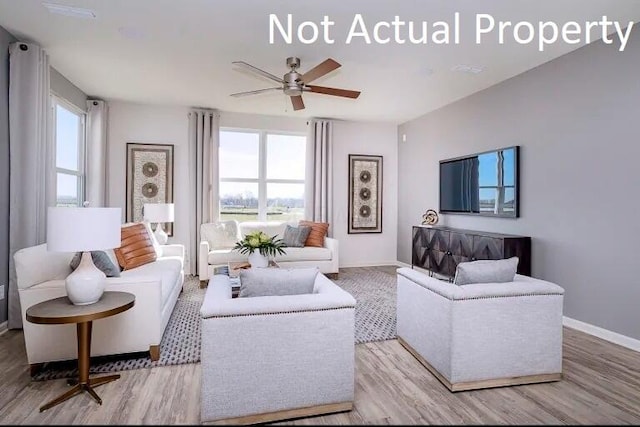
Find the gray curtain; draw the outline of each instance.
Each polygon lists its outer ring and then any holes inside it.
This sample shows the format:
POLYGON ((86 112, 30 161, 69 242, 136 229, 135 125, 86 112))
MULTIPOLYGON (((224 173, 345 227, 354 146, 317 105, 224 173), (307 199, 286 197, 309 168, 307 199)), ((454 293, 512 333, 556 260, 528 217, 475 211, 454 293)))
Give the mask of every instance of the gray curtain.
POLYGON ((107 182, 106 176, 107 166, 107 105, 104 101, 98 100, 87 100, 86 143, 86 185, 85 200, 89 202, 89 207, 106 207, 107 182))
POLYGON ((332 236, 333 188, 332 149, 332 121, 314 119, 310 121, 307 151, 305 218, 315 221, 330 223, 329 236, 332 236))
POLYGON ((198 251, 200 240, 200 225, 218 219, 219 213, 219 172, 218 167, 219 135, 219 113, 215 110, 194 109, 189 114, 189 164, 191 169, 190 178, 190 271, 193 276, 197 274, 198 251))
POLYGON ((9 250, 9 283, 8 328, 22 328, 22 319, 13 254, 20 249, 44 243, 46 238, 46 208, 55 204, 55 153, 53 149, 51 130, 49 59, 44 50, 33 44, 19 42, 10 45, 9 60, 9 133, 10 157, 9 250))

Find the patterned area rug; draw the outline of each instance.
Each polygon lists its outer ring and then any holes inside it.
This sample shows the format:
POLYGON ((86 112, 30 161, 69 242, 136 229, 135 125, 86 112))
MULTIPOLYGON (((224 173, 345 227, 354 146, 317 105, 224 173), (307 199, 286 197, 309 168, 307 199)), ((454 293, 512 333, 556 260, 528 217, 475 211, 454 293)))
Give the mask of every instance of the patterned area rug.
MULTIPOLYGON (((177 302, 164 334, 161 344, 160 360, 154 362, 150 360, 147 352, 92 358, 90 373, 95 374, 161 366, 200 362, 200 316, 199 312, 206 290, 199 287, 198 277, 186 276, 185 287, 177 302)), ((334 282, 353 295, 357 302, 355 320, 355 344, 396 338, 396 280, 394 267, 370 267, 368 268, 346 268, 340 270, 339 278, 334 282)), ((32 379, 37 381, 53 379, 78 377, 76 360, 71 361, 47 363, 32 379)))

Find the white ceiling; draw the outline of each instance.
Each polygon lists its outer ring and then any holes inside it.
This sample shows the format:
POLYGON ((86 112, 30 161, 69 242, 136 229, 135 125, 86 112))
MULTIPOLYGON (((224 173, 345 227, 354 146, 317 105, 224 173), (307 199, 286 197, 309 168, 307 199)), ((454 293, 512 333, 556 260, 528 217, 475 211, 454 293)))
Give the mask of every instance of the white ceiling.
POLYGON ((490 41, 476 46, 473 31, 475 13, 491 13, 496 19, 534 22, 552 20, 560 24, 569 21, 599 20, 603 15, 626 22, 640 20, 640 0, 397 0, 393 1, 343 0, 278 0, 47 0, 51 2, 90 9, 96 13, 97 19, 82 19, 52 14, 37 0, 0 0, 0 25, 22 40, 38 42, 49 53, 52 65, 87 94, 107 99, 148 103, 218 108, 226 111, 302 117, 322 117, 402 123, 530 69, 581 46, 556 43, 540 54, 536 44, 525 46, 510 41, 502 45, 490 41), (288 71, 284 60, 289 56, 299 56, 302 73, 330 57, 342 64, 341 68, 317 80, 314 84, 362 91, 360 98, 355 100, 305 93, 306 109, 294 112, 287 96, 278 92, 233 99, 228 94, 274 86, 271 81, 237 70, 231 62, 241 60, 279 76, 288 71), (360 42, 346 45, 345 40, 354 15, 360 13, 369 25, 381 20, 390 21, 398 14, 402 20, 418 22, 451 21, 455 12, 460 12, 462 19, 461 45, 364 44, 360 42), (336 23, 331 31, 335 44, 269 43, 269 13, 276 13, 283 21, 290 12, 296 24, 306 20, 320 22, 325 14, 336 23), (484 67, 484 72, 477 74, 453 72, 450 68, 460 64, 484 67))

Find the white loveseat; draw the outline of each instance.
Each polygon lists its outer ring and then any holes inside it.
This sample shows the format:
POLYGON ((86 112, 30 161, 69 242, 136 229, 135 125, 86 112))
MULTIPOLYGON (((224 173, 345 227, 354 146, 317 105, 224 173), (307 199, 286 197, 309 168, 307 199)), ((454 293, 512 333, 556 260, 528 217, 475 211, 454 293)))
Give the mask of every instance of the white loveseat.
MULTIPOLYGON (((98 356, 145 351, 149 351, 152 360, 159 359, 161 339, 184 283, 184 245, 162 245, 160 257, 154 262, 121 272, 121 277, 107 278, 106 291, 125 291, 135 295, 134 307, 116 316, 98 320, 93 322, 91 356, 98 356)), ((29 307, 42 301, 66 295, 65 279, 72 271, 69 264, 74 254, 49 252, 44 244, 19 250, 14 256, 23 322, 24 336, 28 361, 34 371, 43 362, 77 359, 75 325, 40 325, 26 321, 26 311, 29 307)))
POLYGON ((355 299, 321 273, 316 275, 312 294, 245 297, 232 298, 232 289, 228 276, 215 274, 210 281, 201 309, 202 329, 201 422, 219 424, 250 424, 270 422, 275 420, 351 410, 354 398, 354 345, 355 299))
MULTIPOLYGON (((297 226, 297 223, 278 221, 254 222, 221 221, 201 224, 201 239, 199 247, 198 272, 200 281, 208 281, 214 273, 214 268, 218 266, 224 266, 231 262, 247 261, 247 256, 233 249, 234 244, 248 234, 255 231, 262 231, 271 236, 277 235, 281 239, 287 225, 297 226)), ((318 267, 321 273, 328 274, 338 274, 339 266, 338 240, 331 238, 325 237, 324 247, 285 247, 286 255, 277 255, 273 258, 280 266, 290 268, 318 267)))

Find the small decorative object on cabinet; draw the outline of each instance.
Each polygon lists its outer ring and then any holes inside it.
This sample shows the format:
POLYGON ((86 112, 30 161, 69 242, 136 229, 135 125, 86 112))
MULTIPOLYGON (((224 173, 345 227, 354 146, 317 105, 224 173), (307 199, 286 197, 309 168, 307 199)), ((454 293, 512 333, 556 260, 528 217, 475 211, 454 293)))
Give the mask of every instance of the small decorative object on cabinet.
POLYGON ((349 154, 349 198, 348 221, 348 233, 382 233, 382 156, 349 154))
POLYGON ((439 219, 438 215, 436 211, 432 209, 428 209, 422 217, 423 218, 422 225, 425 225, 430 227, 437 224, 439 219))
POLYGON ((416 266, 453 279, 458 263, 467 261, 504 259, 517 256, 519 260, 517 271, 519 274, 531 276, 531 237, 451 228, 440 226, 427 227, 423 226, 414 226, 412 234, 412 267, 416 266))

